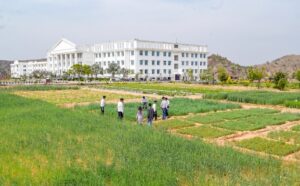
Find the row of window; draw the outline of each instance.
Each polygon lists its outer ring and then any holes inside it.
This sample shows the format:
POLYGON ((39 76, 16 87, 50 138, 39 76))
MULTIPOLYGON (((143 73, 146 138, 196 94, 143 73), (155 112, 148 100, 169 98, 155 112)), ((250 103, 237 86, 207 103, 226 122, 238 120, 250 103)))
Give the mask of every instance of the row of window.
POLYGON ((183 73, 188 73, 189 71, 190 70, 194 71, 192 72, 195 73, 199 73, 197 72, 201 73, 205 70, 201 69, 197 70, 199 69, 183 69, 182 70, 183 73))
POLYGON ((161 73, 165 74, 169 73, 167 74, 171 74, 172 71, 169 69, 170 70, 164 69, 163 70, 157 69, 156 70, 154 69, 150 70, 146 69, 140 69, 140 74, 150 74, 148 73, 155 74, 161 74, 161 73))
POLYGON ((206 58, 206 54, 200 53, 201 54, 193 53, 183 53, 181 54, 184 59, 184 57, 189 58, 187 57, 191 56, 191 58, 199 58, 197 57, 202 58, 206 58))
MULTIPOLYGON (((138 64, 143 65, 147 66, 148 64, 148 60, 140 60, 140 63, 138 64)), ((160 61, 156 61, 152 60, 151 63, 152 65, 156 65, 159 66, 160 65, 160 61)), ((171 61, 163 61, 163 64, 164 66, 169 65, 170 66, 171 65, 171 61)), ((130 61, 133 62, 135 61, 130 61)))
MULTIPOLYGON (((189 66, 190 63, 191 66, 198 66, 198 62, 196 61, 192 61, 189 63, 189 61, 182 61, 181 64, 183 66, 189 66)), ((199 65, 202 66, 206 66, 206 62, 199 62, 199 65)))
MULTIPOLYGON (((96 58, 100 58, 113 57, 117 56, 118 57, 122 56, 122 58, 125 54, 124 51, 118 51, 116 52, 111 52, 97 53, 95 55, 96 58)), ((134 55, 134 51, 131 51, 131 55, 134 55)))
MULTIPOLYGON (((161 54, 159 54, 162 52, 159 51, 150 51, 144 50, 146 51, 140 50, 139 53, 140 56, 149 56, 147 55, 156 56, 160 56, 161 54)), ((167 51, 161 53, 163 54, 162 55, 165 57, 171 57, 171 52, 165 52, 167 51)))

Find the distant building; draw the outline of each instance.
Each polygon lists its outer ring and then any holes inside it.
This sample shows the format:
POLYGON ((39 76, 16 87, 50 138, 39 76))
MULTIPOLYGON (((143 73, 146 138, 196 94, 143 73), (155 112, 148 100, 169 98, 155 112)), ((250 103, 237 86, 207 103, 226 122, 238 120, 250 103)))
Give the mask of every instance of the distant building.
POLYGON ((15 78, 19 78, 24 75, 27 76, 29 76, 32 72, 37 70, 42 71, 47 71, 47 65, 48 63, 46 57, 45 59, 41 59, 25 60, 15 60, 13 64, 11 64, 11 77, 15 78))
MULTIPOLYGON (((145 79, 168 80, 181 80, 188 77, 188 71, 192 69, 194 79, 199 79, 199 75, 203 70, 207 69, 207 46, 175 43, 150 41, 140 40, 136 39, 127 41, 119 41, 79 46, 65 39, 62 39, 50 49, 47 54, 47 70, 57 75, 62 75, 75 64, 86 64, 88 65, 99 64, 104 70, 107 69, 110 63, 116 63, 122 68, 128 69, 134 77, 137 73, 139 78, 145 79)), ((19 76, 23 69, 21 69, 16 71, 12 70, 12 72, 19 76)))

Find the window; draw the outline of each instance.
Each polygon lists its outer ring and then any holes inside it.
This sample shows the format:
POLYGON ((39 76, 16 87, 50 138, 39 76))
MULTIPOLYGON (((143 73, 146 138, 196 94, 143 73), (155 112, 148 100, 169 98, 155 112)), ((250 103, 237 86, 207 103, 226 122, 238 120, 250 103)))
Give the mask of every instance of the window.
POLYGON ((167 70, 165 69, 164 68, 163 73, 166 74, 167 70))
POLYGON ((148 74, 148 70, 146 68, 145 70, 145 74, 148 74))
POLYGON ((194 64, 193 60, 191 63, 192 67, 194 64))
POLYGON ((184 66, 184 61, 182 61, 181 65, 184 66))
POLYGON ((143 70, 141 68, 140 70, 140 74, 143 74, 143 70))
POLYGON ((185 57, 185 54, 183 53, 180 55, 183 57, 185 57))
POLYGON ((178 48, 178 44, 176 44, 175 43, 174 48, 178 48))
POLYGON ((190 65, 189 64, 188 60, 187 62, 186 60, 186 66, 190 65))
POLYGON ((190 54, 186 53, 186 57, 189 57, 189 55, 190 54))
POLYGON ((170 66, 171 65, 171 61, 168 61, 168 65, 170 66))
POLYGON ((206 54, 203 54, 203 58, 206 58, 206 54))
POLYGON ((117 61, 117 64, 120 65, 120 61, 117 61))
POLYGON ((103 56, 106 57, 106 53, 103 53, 103 56))
POLYGON ((167 65, 167 61, 163 61, 163 65, 167 65))
POLYGON ((134 54, 134 51, 131 51, 131 56, 135 55, 134 54))
POLYGON ((163 56, 166 57, 167 56, 167 52, 163 52, 163 56))
POLYGON ((174 55, 174 60, 177 61, 178 61, 178 55, 174 55))
POLYGON ((169 69, 168 73, 171 74, 171 70, 169 69))
POLYGON ((145 56, 148 56, 148 51, 143 52, 145 53, 145 56))
POLYGON ((152 51, 152 56, 155 56, 155 51, 152 51))
POLYGON ((120 56, 120 52, 117 52, 117 56, 120 56))
POLYGON ((106 62, 104 60, 104 66, 106 66, 106 62))
POLYGON ((178 69, 178 64, 174 64, 174 69, 178 69))
POLYGON ((96 52, 95 57, 98 58, 98 54, 96 52))
POLYGON ((123 61, 122 59, 121 64, 124 65, 124 60, 123 61))
POLYGON ((142 55, 143 57, 143 51, 142 50, 139 52, 141 57, 142 55))
POLYGON ((143 60, 140 60, 140 65, 143 65, 143 60))
POLYGON ((160 56, 160 52, 158 50, 156 53, 157 56, 160 56))
POLYGON ((202 52, 200 55, 200 58, 202 58, 202 52))
POLYGON ((170 53, 169 51, 168 56, 171 57, 171 52, 170 53))
POLYGON ((203 66, 206 66, 206 62, 203 62, 203 66))
POLYGON ((194 58, 194 54, 192 52, 191 57, 194 58))
POLYGON ((112 52, 112 57, 114 57, 114 52, 112 52))
POLYGON ((134 60, 131 60, 131 65, 134 65, 134 60))
POLYGON ((194 72, 197 73, 197 69, 195 69, 194 72))
POLYGON ((121 55, 124 56, 124 51, 123 52, 122 50, 121 55))
POLYGON ((157 65, 159 66, 160 65, 160 61, 157 61, 157 65))
POLYGON ((155 70, 153 68, 152 70, 152 74, 155 74, 155 70))
POLYGON ((148 60, 145 60, 145 65, 148 65, 148 60))
POLYGON ((202 66, 202 62, 200 62, 200 66, 202 66))
POLYGON ((157 74, 160 74, 160 70, 158 68, 157 70, 157 74))
POLYGON ((198 64, 198 62, 195 62, 195 66, 199 65, 198 64))
POLYGON ((152 61, 152 65, 155 65, 155 61, 153 59, 152 61))

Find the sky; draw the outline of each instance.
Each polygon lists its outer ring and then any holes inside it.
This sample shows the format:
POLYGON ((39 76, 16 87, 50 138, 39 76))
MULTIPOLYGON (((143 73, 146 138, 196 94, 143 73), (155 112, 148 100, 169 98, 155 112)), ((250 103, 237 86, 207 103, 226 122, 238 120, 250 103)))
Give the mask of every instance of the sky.
POLYGON ((45 57, 48 50, 63 37, 77 44, 91 44, 105 41, 139 39, 208 45, 208 52, 222 55, 236 63, 243 65, 260 64, 290 54, 300 54, 300 0, 295 0, 0 0, 0 59, 28 59, 45 57))

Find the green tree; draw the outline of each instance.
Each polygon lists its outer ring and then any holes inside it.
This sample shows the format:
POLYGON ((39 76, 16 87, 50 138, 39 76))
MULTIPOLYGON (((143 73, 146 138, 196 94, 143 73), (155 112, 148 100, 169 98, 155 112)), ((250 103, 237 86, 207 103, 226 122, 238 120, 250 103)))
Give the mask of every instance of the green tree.
POLYGON ((98 64, 93 64, 91 67, 91 73, 94 75, 95 75, 96 79, 98 74, 99 74, 103 75, 104 73, 104 71, 102 67, 98 64))
POLYGON ((284 90, 284 89, 288 83, 287 78, 287 74, 286 74, 282 72, 277 72, 274 77, 273 81, 275 85, 275 89, 276 88, 280 90, 284 90))
POLYGON ((299 70, 295 73, 295 77, 299 82, 299 88, 300 86, 300 70, 299 70))
POLYGON ((208 70, 203 70, 199 75, 200 80, 201 80, 208 83, 212 81, 213 81, 213 72, 212 74, 211 69, 206 69, 208 70))
POLYGON ((121 68, 120 70, 120 74, 121 73, 123 78, 126 78, 130 72, 131 71, 125 68, 121 68))
POLYGON ((187 73, 190 81, 192 81, 194 79, 193 76, 193 70, 192 69, 188 69, 187 73))
POLYGON ((83 65, 82 68, 82 70, 83 74, 87 76, 88 78, 92 73, 91 66, 87 65, 83 65))
POLYGON ((76 74, 80 79, 81 77, 81 76, 83 73, 83 66, 80 64, 74 64, 71 68, 72 72, 74 72, 74 74, 76 74))
POLYGON ((224 67, 219 67, 218 70, 218 77, 219 81, 222 81, 220 82, 225 83, 227 80, 229 76, 228 72, 227 71, 224 67))
POLYGON ((255 68, 251 67, 250 69, 249 67, 248 74, 248 78, 251 82, 256 81, 257 81, 257 87, 260 88, 261 86, 261 81, 265 76, 265 69, 263 68, 257 68, 257 67, 255 68))
POLYGON ((116 63, 110 63, 107 69, 107 72, 110 73, 111 73, 112 80, 115 76, 115 74, 119 72, 120 68, 120 66, 116 63))

